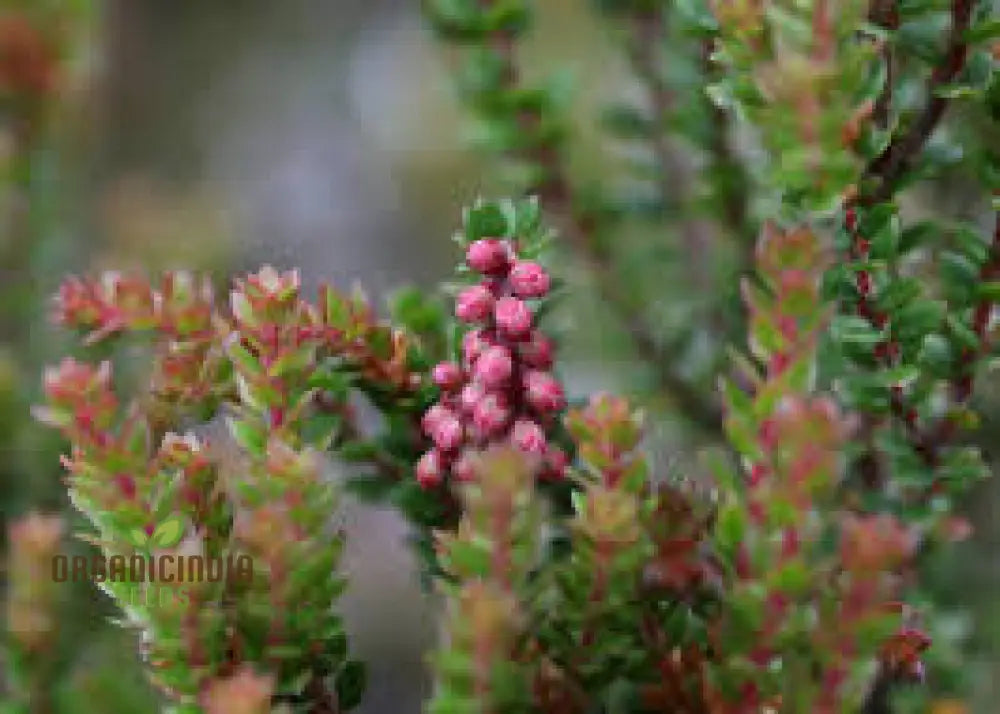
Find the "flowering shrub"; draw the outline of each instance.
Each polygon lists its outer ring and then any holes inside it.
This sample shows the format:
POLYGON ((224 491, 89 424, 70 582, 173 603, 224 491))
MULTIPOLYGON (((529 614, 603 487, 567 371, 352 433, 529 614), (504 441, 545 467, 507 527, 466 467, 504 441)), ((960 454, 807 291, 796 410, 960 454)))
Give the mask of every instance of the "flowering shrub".
MULTIPOLYGON (((427 710, 435 713, 742 712, 895 712, 898 693, 924 681, 937 643, 934 609, 920 590, 921 557, 968 534, 954 501, 988 471, 971 439, 976 375, 991 357, 1000 265, 1000 222, 986 234, 970 221, 914 220, 900 193, 918 180, 952 170, 928 142, 954 100, 982 125, 999 120, 995 18, 990 3, 685 2, 604 0, 598 9, 623 40, 652 112, 616 105, 606 118, 617 137, 644 144, 657 163, 654 205, 624 205, 610 190, 576 186, 566 164, 570 124, 555 90, 523 85, 516 65, 518 42, 531 24, 526 2, 429 2, 425 9, 441 38, 465 47, 459 93, 485 129, 489 145, 507 159, 522 199, 478 202, 467 209, 457 239, 461 257, 448 308, 414 290, 400 294, 383 319, 365 298, 322 286, 315 301, 304 295, 297 272, 266 267, 233 281, 228 300, 216 301, 209 280, 176 271, 156 280, 121 274, 66 279, 56 297, 56 321, 120 361, 64 361, 44 373, 44 400, 34 414, 70 442, 63 464, 70 499, 91 525, 88 538, 112 567, 91 574, 141 636, 141 654, 152 679, 178 712, 342 712, 362 702, 365 665, 352 657, 336 603, 348 580, 337 570, 344 535, 331 527, 341 490, 397 507, 409 522, 426 584, 443 600, 441 638, 431 661, 437 684, 427 710), (569 394, 559 376, 567 366, 542 321, 560 282, 551 257, 560 240, 581 259, 655 385, 637 397, 569 394), (687 304, 685 332, 662 336, 652 307, 632 302, 617 271, 615 237, 651 214, 676 231, 690 272, 684 285, 706 293, 739 282, 741 303, 687 304), (699 434, 725 443, 699 464, 665 469, 656 457, 657 396, 680 408, 699 434), (663 128, 675 124, 705 156, 705 190, 714 209, 672 219, 673 179, 685 175, 663 128), (696 56, 690 113, 674 117, 672 79, 660 64, 678 47, 696 56), (151 357, 140 387, 130 398, 118 382, 123 342, 151 357), (184 577, 182 558, 225 562, 239 577, 184 577), (905 40, 923 22, 948 23, 944 35, 914 49, 905 40), (347 467, 343 485, 324 475, 328 456, 347 467), (372 430, 357 417, 362 404, 382 417, 372 430), (718 276, 706 250, 724 243, 718 276)), ((26 662, 52 629, 37 564, 51 555, 63 524, 35 516, 12 531, 16 583, 9 606, 23 626, 12 631, 26 662)), ((1000 162, 993 144, 973 142, 976 188, 996 213, 1000 162)))

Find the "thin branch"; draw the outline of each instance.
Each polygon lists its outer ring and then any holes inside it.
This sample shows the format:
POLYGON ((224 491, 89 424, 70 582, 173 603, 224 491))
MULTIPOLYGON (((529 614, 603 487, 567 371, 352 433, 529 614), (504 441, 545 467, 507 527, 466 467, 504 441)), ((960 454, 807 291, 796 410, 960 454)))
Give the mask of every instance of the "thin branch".
MULTIPOLYGON (((968 404, 972 396, 974 383, 974 369, 979 359, 990 352, 992 345, 989 324, 996 303, 991 298, 982 297, 976 306, 973 313, 972 329, 978 338, 979 344, 977 348, 965 348, 959 356, 959 375, 953 379, 951 386, 951 396, 954 406, 961 407, 968 404)), ((918 451, 929 465, 936 465, 940 457, 940 451, 954 436, 958 425, 955 419, 946 414, 921 435, 918 451)), ((989 256, 980 273, 980 284, 1000 280, 1000 211, 998 211, 989 256)), ((1000 191, 995 191, 993 196, 1000 196, 1000 191)))
MULTIPOLYGON (((881 50, 886 69, 886 76, 883 89, 876 101, 872 113, 872 117, 877 126, 884 129, 888 127, 890 117, 896 71, 896 58, 892 43, 885 43, 881 50)), ((890 31, 895 31, 899 28, 900 19, 896 0, 873 0, 870 7, 868 19, 874 24, 890 31)))
POLYGON ((926 106, 904 133, 895 135, 883 152, 869 163, 863 178, 861 202, 868 205, 885 201, 893 194, 896 183, 903 174, 907 172, 940 121, 948 105, 948 99, 938 95, 938 91, 957 78, 964 67, 968 51, 968 46, 965 36, 970 24, 974 0, 953 0, 951 8, 952 23, 943 62, 935 67, 928 82, 926 106), (867 191, 864 187, 873 182, 875 186, 867 191))
MULTIPOLYGON (((952 24, 943 61, 934 68, 928 81, 926 106, 905 132, 894 136, 882 153, 870 162, 860 183, 862 193, 846 205, 847 226, 852 235, 851 251, 853 260, 867 259, 868 242, 856 232, 855 206, 873 205, 886 200, 894 194, 896 181, 908 170, 943 116, 948 104, 945 98, 938 96, 938 90, 954 80, 964 68, 967 52, 965 35, 971 20, 973 0, 953 0, 951 7, 952 24)), ((904 426, 909 441, 927 465, 932 467, 937 464, 940 448, 955 426, 947 419, 931 433, 924 433, 917 424, 915 411, 906 407, 900 389, 893 389, 890 402, 891 414, 904 426)), ((858 314, 866 319, 877 329, 882 329, 886 319, 869 299, 870 281, 867 271, 859 271, 856 276, 859 295, 858 314)), ((881 464, 873 445, 861 461, 863 476, 870 486, 877 487, 882 481, 881 464)), ((891 26, 897 21, 893 13, 893 3, 874 0, 870 13, 872 21, 891 26)), ((880 365, 891 367, 894 360, 893 343, 891 339, 877 356, 880 365)), ((880 98, 881 112, 888 113, 892 87, 887 80, 887 87, 880 98)), ((867 413, 864 417, 864 431, 873 435, 877 420, 867 413)))

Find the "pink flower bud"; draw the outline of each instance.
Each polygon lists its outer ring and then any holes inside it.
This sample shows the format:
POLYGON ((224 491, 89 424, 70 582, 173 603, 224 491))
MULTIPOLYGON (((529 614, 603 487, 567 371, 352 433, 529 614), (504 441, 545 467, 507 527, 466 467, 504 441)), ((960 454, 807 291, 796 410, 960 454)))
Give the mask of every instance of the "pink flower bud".
POLYGON ((519 419, 513 423, 511 435, 511 440, 515 447, 520 450, 527 453, 540 455, 544 454, 547 444, 544 432, 540 426, 533 421, 526 419, 519 419))
POLYGON ((465 322, 478 322, 486 319, 492 311, 494 304, 494 298, 489 289, 481 285, 465 288, 457 297, 455 313, 458 319, 465 322))
POLYGON ((487 389, 495 389, 505 384, 511 376, 513 369, 513 361, 509 350, 501 346, 491 346, 484 351, 475 362, 475 377, 487 389))
POLYGON ((416 470, 416 477, 420 486, 426 489, 435 487, 441 483, 443 476, 443 464, 440 452, 435 449, 432 449, 424 454, 417 463, 416 470))
POLYGON ((421 421, 421 425, 424 433, 429 436, 433 435, 439 425, 443 421, 456 416, 448 409, 440 404, 435 404, 426 411, 421 421))
POLYGON ((491 343, 487 338, 485 330, 473 330, 464 334, 462 342, 463 360, 468 369, 478 358, 483 351, 489 347, 491 343))
POLYGON ((548 274, 539 264, 532 261, 516 261, 510 272, 509 279, 511 287, 515 295, 522 298, 539 298, 545 296, 550 290, 550 278, 548 274))
POLYGON ((520 299, 513 297, 503 297, 495 302, 494 314, 498 330, 505 336, 514 339, 520 338, 526 335, 531 329, 533 316, 529 307, 520 299))
POLYGON ((553 342, 535 329, 526 341, 518 345, 518 354, 525 365, 529 367, 542 370, 549 369, 553 363, 553 342))
POLYGON ((460 387, 462 380, 462 371, 460 367, 453 362, 441 362, 434 367, 432 371, 432 379, 436 385, 446 392, 452 392, 456 390, 460 387))
POLYGON ((478 403, 473 411, 473 424, 480 437, 484 439, 489 439, 504 429, 511 414, 504 398, 497 394, 487 394, 478 403))
POLYGON ((459 397, 460 407, 464 413, 471 414, 479 403, 486 395, 486 390, 482 385, 476 382, 472 382, 465 385, 462 390, 459 397))
POLYGON ((524 377, 524 387, 527 401, 535 409, 541 412, 557 411, 565 407, 565 396, 561 385, 550 373, 536 370, 531 370, 524 377))
POLYGON ((472 269, 485 274, 501 274, 507 271, 509 263, 508 249, 503 241, 493 238, 476 240, 468 246, 466 254, 466 262, 472 269))
POLYGON ((464 432, 461 421, 453 415, 448 415, 443 417, 437 422, 433 431, 431 437, 438 449, 445 452, 453 451, 458 448, 462 444, 464 432))

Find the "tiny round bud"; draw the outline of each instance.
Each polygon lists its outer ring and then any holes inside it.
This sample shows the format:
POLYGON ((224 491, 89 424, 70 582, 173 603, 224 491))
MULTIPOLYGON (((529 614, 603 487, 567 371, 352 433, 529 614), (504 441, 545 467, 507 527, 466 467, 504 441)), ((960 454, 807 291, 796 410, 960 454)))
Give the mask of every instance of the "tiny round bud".
POLYGON ((506 272, 509 265, 509 256, 507 247, 503 241, 493 238, 487 238, 475 241, 468 246, 466 254, 466 262, 472 269, 485 274, 500 274, 506 272))
POLYGON ((549 369, 553 363, 553 342, 539 331, 535 330, 531 332, 527 340, 518 345, 518 354, 524 364, 529 367, 542 370, 549 369))
POLYGON ((547 412, 561 410, 565 405, 565 396, 561 385, 550 373, 536 370, 532 370, 525 375, 524 382, 525 395, 528 402, 533 408, 541 412, 547 412))
POLYGON ((527 453, 541 455, 545 452, 547 445, 545 435, 542 429, 536 422, 526 419, 519 419, 513 423, 511 435, 511 440, 515 447, 520 450, 527 453))
POLYGON ((432 379, 436 385, 446 392, 453 392, 461 386, 462 380, 462 371, 460 367, 453 362, 441 362, 434 367, 432 371, 432 379))
POLYGON ((504 398, 498 394, 486 394, 478 403, 473 411, 473 425, 481 438, 489 439, 505 428, 510 416, 510 411, 504 398))
POLYGON ((494 304, 494 296, 485 286, 477 285, 466 288, 458 295, 456 303, 455 314, 458 319, 465 322, 476 322, 484 320, 491 314, 494 304))
POLYGON ((463 361, 468 369, 477 360, 481 353, 491 345, 484 330, 473 330, 466 333, 463 337, 462 343, 463 361))
POLYGON ((511 376, 513 369, 513 361, 509 350, 501 346, 491 346, 484 351, 475 362, 475 377, 487 389, 495 389, 505 384, 511 376))
POLYGON ((448 415, 440 419, 437 423, 431 435, 430 436, 439 450, 446 452, 453 451, 458 448, 462 444, 464 432, 461 421, 455 415, 448 415))
POLYGON ((440 452, 435 449, 432 449, 424 454, 418 462, 415 471, 417 480, 420 486, 426 489, 435 487, 440 484, 443 478, 443 465, 440 452))
POLYGON ((533 317, 531 310, 523 301, 515 297, 503 297, 496 301, 494 309, 494 314, 498 330, 506 337, 514 339, 520 338, 528 334, 531 329, 533 317))
POLYGON ((430 436, 434 433, 441 422, 446 419, 453 418, 454 414, 447 408, 440 404, 434 404, 425 412, 422 418, 421 423, 423 431, 426 435, 430 436))
POLYGON ((510 272, 509 279, 511 287, 515 295, 522 298, 539 298, 545 296, 550 291, 550 277, 541 265, 532 261, 516 261, 510 272))
POLYGON ((464 386, 460 394, 459 399, 460 407, 464 413, 471 414, 479 403, 486 395, 486 390, 479 382, 470 382, 464 386))

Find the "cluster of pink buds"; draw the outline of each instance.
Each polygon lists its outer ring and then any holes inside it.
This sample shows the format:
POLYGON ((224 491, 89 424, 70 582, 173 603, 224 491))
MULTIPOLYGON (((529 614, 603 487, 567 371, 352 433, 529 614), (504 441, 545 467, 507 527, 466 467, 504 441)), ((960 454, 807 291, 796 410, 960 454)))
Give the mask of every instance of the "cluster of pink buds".
POLYGON ((472 466, 467 449, 479 450, 491 444, 507 443, 539 459, 543 478, 561 479, 568 459, 562 450, 548 442, 548 435, 565 403, 564 388, 550 371, 553 361, 553 343, 535 327, 535 316, 530 301, 546 297, 550 289, 550 276, 539 263, 518 258, 514 242, 486 237, 470 244, 466 254, 466 263, 483 277, 478 284, 465 288, 457 297, 455 312, 458 319, 474 327, 463 336, 461 364, 442 362, 435 367, 431 376, 441 390, 442 398, 425 413, 421 426, 434 445, 419 461, 416 473, 419 483, 428 489, 441 483, 449 472, 460 482, 472 478, 472 466))

